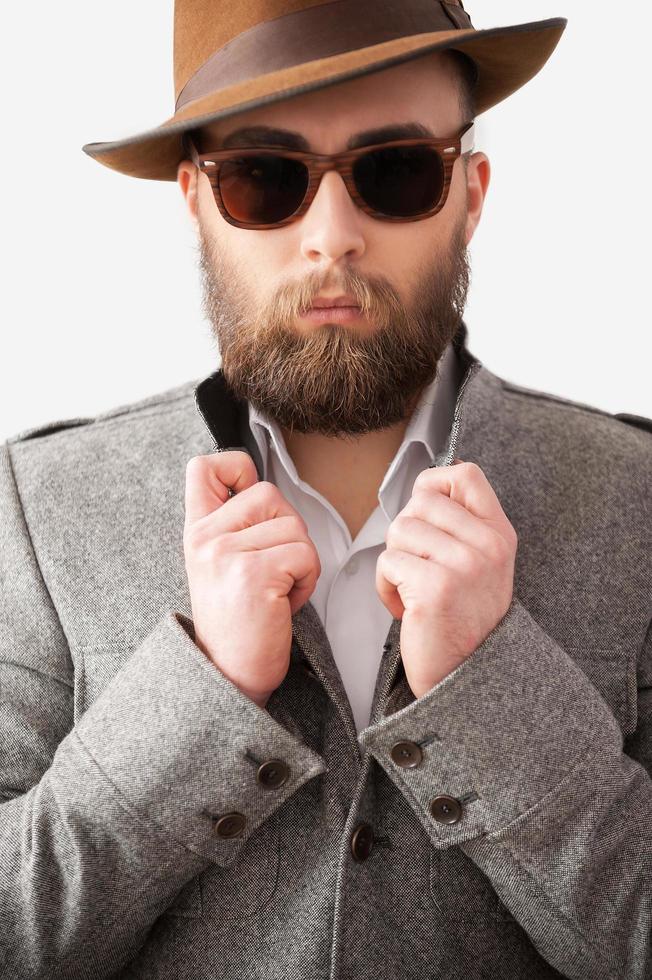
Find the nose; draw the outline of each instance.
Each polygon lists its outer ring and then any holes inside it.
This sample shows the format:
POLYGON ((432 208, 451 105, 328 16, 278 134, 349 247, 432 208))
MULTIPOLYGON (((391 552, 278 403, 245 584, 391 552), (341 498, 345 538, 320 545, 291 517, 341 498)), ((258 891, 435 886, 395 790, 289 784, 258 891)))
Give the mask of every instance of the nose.
POLYGON ((365 240, 362 230, 362 222, 366 216, 354 203, 340 174, 335 170, 327 172, 323 175, 315 197, 307 211, 300 220, 301 244, 302 255, 312 262, 321 262, 325 259, 332 263, 346 256, 348 261, 362 257, 365 250, 365 240))

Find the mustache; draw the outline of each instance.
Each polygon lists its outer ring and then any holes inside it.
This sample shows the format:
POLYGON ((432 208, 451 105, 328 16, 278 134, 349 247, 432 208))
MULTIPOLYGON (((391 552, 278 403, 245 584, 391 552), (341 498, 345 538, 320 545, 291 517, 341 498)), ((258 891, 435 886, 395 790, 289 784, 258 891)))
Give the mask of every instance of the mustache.
POLYGON ((352 295, 363 314, 373 318, 379 326, 384 326, 401 313, 402 305, 400 299, 387 280, 381 277, 365 277, 352 270, 347 270, 335 279, 331 272, 323 273, 316 272, 298 281, 290 281, 282 285, 272 298, 265 312, 266 320, 275 322, 282 328, 289 329, 297 317, 302 316, 321 292, 335 290, 339 293, 352 295))

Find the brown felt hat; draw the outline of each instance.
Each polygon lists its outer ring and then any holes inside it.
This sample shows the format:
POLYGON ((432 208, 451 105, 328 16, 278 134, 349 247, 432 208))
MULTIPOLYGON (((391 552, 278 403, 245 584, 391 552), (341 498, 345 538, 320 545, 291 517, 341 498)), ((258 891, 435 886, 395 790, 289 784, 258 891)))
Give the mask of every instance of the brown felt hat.
POLYGON ((461 0, 235 0, 175 0, 174 27, 175 114, 157 127, 120 140, 84 144, 83 151, 103 165, 127 175, 149 179, 176 181, 178 164, 187 157, 182 141, 184 132, 220 118, 380 70, 438 50, 454 48, 471 58, 477 70, 475 96, 478 115, 505 99, 532 78, 551 56, 567 24, 566 17, 514 25, 475 30, 461 0))

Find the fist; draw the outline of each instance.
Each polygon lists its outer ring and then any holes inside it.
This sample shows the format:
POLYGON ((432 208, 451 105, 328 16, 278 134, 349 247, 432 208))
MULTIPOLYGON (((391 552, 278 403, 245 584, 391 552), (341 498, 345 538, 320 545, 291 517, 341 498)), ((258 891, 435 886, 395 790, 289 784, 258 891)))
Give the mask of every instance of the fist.
POLYGON ((407 680, 416 698, 424 694, 471 656, 508 611, 512 599, 517 536, 482 469, 475 463, 455 460, 456 465, 429 468, 421 472, 414 483, 411 499, 390 525, 386 534, 386 550, 379 555, 376 568, 376 588, 381 600, 395 618, 401 619, 400 647, 407 680))
POLYGON ((229 451, 191 458, 187 463, 183 544, 196 644, 221 672, 262 708, 273 691, 281 684, 289 669, 292 634, 291 617, 312 595, 321 570, 318 552, 308 535, 306 523, 272 483, 258 480, 253 459, 243 451, 229 451), (236 492, 229 497, 229 487, 236 492))

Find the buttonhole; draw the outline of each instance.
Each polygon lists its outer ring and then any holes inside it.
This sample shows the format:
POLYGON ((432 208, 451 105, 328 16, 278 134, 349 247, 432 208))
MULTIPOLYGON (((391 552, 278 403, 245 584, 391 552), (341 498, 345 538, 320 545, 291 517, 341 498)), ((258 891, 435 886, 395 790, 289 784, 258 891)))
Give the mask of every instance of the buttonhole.
POLYGON ((437 733, 432 733, 417 743, 421 746, 424 746, 434 741, 441 741, 437 733))

